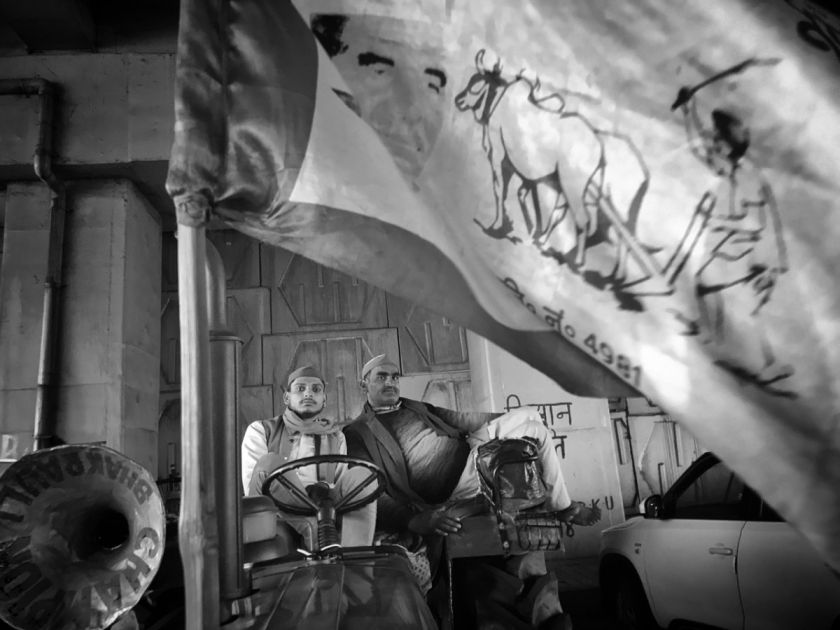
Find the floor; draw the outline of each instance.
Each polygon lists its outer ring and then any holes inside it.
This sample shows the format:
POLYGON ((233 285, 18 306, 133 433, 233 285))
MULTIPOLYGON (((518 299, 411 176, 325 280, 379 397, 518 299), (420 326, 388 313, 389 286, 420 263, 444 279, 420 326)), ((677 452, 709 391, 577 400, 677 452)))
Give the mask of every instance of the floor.
POLYGON ((604 608, 598 585, 598 558, 583 558, 581 559, 568 559, 552 561, 549 566, 557 575, 562 606, 572 617, 574 630, 614 630, 614 625, 604 608))
POLYGON ((557 576, 560 592, 598 589, 598 557, 592 558, 584 558, 553 560, 549 561, 548 568, 554 571, 557 576))

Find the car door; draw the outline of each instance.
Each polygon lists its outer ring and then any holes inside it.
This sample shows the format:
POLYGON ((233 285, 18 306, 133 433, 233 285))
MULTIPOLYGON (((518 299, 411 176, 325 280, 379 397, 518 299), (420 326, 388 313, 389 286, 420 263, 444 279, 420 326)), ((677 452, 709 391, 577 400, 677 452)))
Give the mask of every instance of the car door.
POLYGON ((831 571, 812 547, 793 527, 779 518, 772 510, 765 506, 760 520, 748 522, 743 531, 738 552, 738 579, 743 604, 746 630, 788 630, 792 628, 807 628, 811 630, 829 630, 840 618, 840 577, 831 571))
POLYGON ((743 618, 737 583, 735 562, 744 519, 744 484, 723 465, 715 459, 703 459, 685 473, 663 499, 663 518, 650 521, 644 542, 644 562, 650 602, 661 624, 666 625, 675 619, 688 620, 730 630, 742 630, 743 618))

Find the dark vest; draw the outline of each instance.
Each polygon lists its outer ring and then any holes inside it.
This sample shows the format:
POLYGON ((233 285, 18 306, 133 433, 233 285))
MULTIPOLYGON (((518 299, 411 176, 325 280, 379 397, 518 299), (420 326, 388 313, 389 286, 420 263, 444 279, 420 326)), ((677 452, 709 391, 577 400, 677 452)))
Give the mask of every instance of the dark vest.
MULTIPOLYGON (((373 462, 382 469, 388 482, 388 494, 399 502, 413 505, 416 509, 422 509, 429 504, 411 485, 404 454, 399 443, 392 433, 376 415, 372 408, 367 403, 362 413, 346 430, 347 433, 353 432, 360 438, 373 462)), ((401 398, 403 409, 413 413, 439 436, 456 439, 464 439, 465 435, 433 414, 425 403, 401 398)))
MULTIPOLYGON (((293 445, 293 432, 288 430, 281 415, 268 419, 260 420, 265 432, 268 454, 278 454, 283 464, 288 463, 293 445)), ((331 483, 335 482, 337 463, 318 465, 318 478, 331 483)), ((252 487, 257 482, 256 494, 259 494, 259 488, 263 482, 256 473, 252 477, 252 487)))

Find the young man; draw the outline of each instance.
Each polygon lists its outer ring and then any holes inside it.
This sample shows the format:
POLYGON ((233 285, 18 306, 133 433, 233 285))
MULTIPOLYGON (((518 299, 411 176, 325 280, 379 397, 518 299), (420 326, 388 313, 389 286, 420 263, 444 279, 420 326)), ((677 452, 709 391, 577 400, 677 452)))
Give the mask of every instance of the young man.
MULTIPOLYGON (((252 422, 246 429, 242 443, 242 480, 245 493, 250 496, 261 494, 262 484, 270 473, 281 465, 295 460, 318 455, 347 455, 345 438, 340 423, 323 415, 326 402, 326 384, 320 373, 310 366, 303 366, 289 374, 283 398, 286 408, 283 414, 270 419, 252 422)), ((369 474, 364 470, 334 463, 307 466, 285 476, 302 489, 321 480, 329 483, 340 497, 369 474)), ((345 513, 341 520, 341 545, 346 546, 363 546, 372 544, 376 510, 374 502, 353 512, 345 513)), ((315 537, 314 518, 287 518, 287 521, 310 541, 315 537)), ((283 495, 282 499, 293 504, 300 503, 285 488, 277 488, 274 492, 283 495)))
MULTIPOLYGON (((507 413, 463 413, 400 397, 398 365, 384 355, 379 355, 364 365, 361 386, 367 400, 361 415, 347 427, 348 452, 354 456, 370 460, 382 469, 388 481, 388 492, 378 500, 377 528, 392 533, 411 532, 432 538, 458 532, 461 527, 460 520, 447 509, 453 501, 474 497, 481 491, 474 459, 477 447, 493 438, 531 437, 536 439, 544 483, 548 492, 543 510, 559 511, 566 522, 589 526, 600 519, 600 511, 570 500, 550 434, 535 410, 526 408, 507 413)), ((539 591, 532 596, 529 624, 536 626, 562 628, 567 621, 560 606, 555 583, 547 572, 542 551, 513 559, 505 565, 504 571, 515 574, 523 588, 526 584, 539 591)), ((513 611, 524 596, 514 587, 508 609, 513 611)), ((521 627, 511 618, 509 627, 521 627)), ((427 538, 430 548, 436 543, 427 538)))

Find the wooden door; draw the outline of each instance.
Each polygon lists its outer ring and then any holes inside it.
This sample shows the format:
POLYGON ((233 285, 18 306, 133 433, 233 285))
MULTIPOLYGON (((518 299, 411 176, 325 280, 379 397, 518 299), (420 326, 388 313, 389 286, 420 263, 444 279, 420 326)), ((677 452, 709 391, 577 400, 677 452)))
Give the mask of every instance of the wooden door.
POLYGON ((342 419, 352 419, 361 411, 364 401, 359 384, 363 364, 377 354, 386 353, 398 360, 399 350, 396 331, 388 328, 363 330, 324 331, 270 335, 263 338, 263 382, 274 384, 274 411, 277 415, 283 411, 282 394, 286 378, 289 372, 303 365, 311 365, 320 370, 327 382, 327 411, 330 416, 342 419))
MULTIPOLYGON (((283 413, 282 397, 286 376, 292 369, 308 363, 322 370, 327 381, 328 413, 338 418, 354 418, 364 403, 358 383, 362 365, 374 355, 385 352, 401 366, 403 395, 453 409, 472 409, 466 331, 446 318, 350 276, 325 267, 292 252, 266 245, 232 230, 212 230, 207 235, 221 255, 226 273, 227 307, 227 328, 242 340, 240 362, 240 433, 251 422, 283 413)), ((160 476, 168 476, 168 463, 180 449, 180 427, 176 410, 180 392, 179 327, 177 284, 177 245, 173 234, 166 233, 163 240, 161 331, 161 387, 160 476)))

